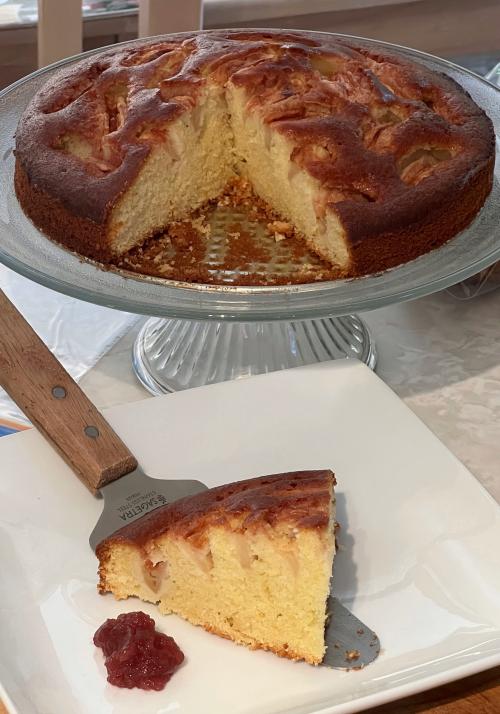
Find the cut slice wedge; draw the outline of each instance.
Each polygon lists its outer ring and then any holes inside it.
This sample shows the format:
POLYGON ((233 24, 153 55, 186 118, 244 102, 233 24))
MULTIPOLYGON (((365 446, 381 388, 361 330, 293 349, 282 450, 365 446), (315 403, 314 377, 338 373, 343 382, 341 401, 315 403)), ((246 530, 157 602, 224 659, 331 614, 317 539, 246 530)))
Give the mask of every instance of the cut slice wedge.
POLYGON ((175 613, 192 623, 251 648, 262 648, 291 659, 302 659, 312 664, 319 664, 324 657, 326 608, 335 549, 334 528, 335 517, 334 476, 330 470, 293 472, 246 480, 212 489, 165 506, 122 529, 99 545, 96 552, 100 562, 100 593, 112 592, 119 600, 133 595, 145 601, 156 603, 163 614, 175 613))

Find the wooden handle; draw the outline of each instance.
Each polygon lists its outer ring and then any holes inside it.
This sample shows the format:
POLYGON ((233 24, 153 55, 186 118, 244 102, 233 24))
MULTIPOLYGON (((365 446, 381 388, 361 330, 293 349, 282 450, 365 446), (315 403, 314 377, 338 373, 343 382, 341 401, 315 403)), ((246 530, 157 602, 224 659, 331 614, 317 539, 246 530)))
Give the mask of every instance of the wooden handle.
POLYGON ((137 461, 103 417, 2 291, 0 289, 0 383, 11 397, 28 417, 59 452, 91 492, 95 494, 101 487, 133 470, 137 465, 137 461))

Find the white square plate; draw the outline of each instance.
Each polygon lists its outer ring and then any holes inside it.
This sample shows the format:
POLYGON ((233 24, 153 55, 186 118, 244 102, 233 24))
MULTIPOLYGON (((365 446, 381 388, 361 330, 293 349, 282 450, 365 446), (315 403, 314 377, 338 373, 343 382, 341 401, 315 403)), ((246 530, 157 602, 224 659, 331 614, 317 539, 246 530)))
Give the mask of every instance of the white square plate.
POLYGON ((355 712, 500 664, 500 508, 465 468, 369 369, 353 361, 330 363, 187 391, 112 409, 106 415, 152 477, 197 477, 211 486, 246 477, 289 470, 331 467, 337 473, 341 549, 335 562, 334 593, 381 636, 382 652, 377 661, 361 671, 342 672, 287 661, 265 652, 252 652, 172 617, 162 617, 151 607, 136 601, 117 602, 96 593, 96 561, 87 540, 101 507, 35 430, 0 439, 1 488, 0 677, 12 710, 24 714, 333 714, 355 712), (92 646, 92 634, 106 618, 139 608, 153 614, 160 629, 174 636, 188 659, 161 693, 117 689, 107 684, 101 653, 92 646))

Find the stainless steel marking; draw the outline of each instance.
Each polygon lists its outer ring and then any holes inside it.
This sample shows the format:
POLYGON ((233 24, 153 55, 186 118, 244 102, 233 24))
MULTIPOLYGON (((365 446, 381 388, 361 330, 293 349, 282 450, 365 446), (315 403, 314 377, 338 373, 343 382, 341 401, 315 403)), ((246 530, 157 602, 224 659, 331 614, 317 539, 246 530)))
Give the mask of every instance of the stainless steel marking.
POLYGON ((103 511, 89 539, 93 551, 100 542, 119 529, 161 506, 207 489, 203 483, 193 480, 154 479, 148 476, 139 468, 104 487, 101 491, 104 498, 104 506, 103 511))

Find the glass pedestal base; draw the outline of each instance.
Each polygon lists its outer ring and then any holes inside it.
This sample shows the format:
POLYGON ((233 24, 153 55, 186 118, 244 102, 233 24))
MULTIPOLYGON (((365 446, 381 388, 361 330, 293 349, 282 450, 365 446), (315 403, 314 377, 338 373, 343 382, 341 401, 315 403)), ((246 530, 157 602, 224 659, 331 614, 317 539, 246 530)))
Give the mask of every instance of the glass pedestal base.
POLYGON ((263 373, 346 357, 357 358, 373 369, 376 363, 376 349, 368 329, 362 320, 355 314, 341 317, 289 322, 254 322, 248 323, 201 321, 191 321, 176 319, 151 318, 144 325, 135 341, 133 352, 133 364, 136 375, 145 388, 156 395, 263 373))

